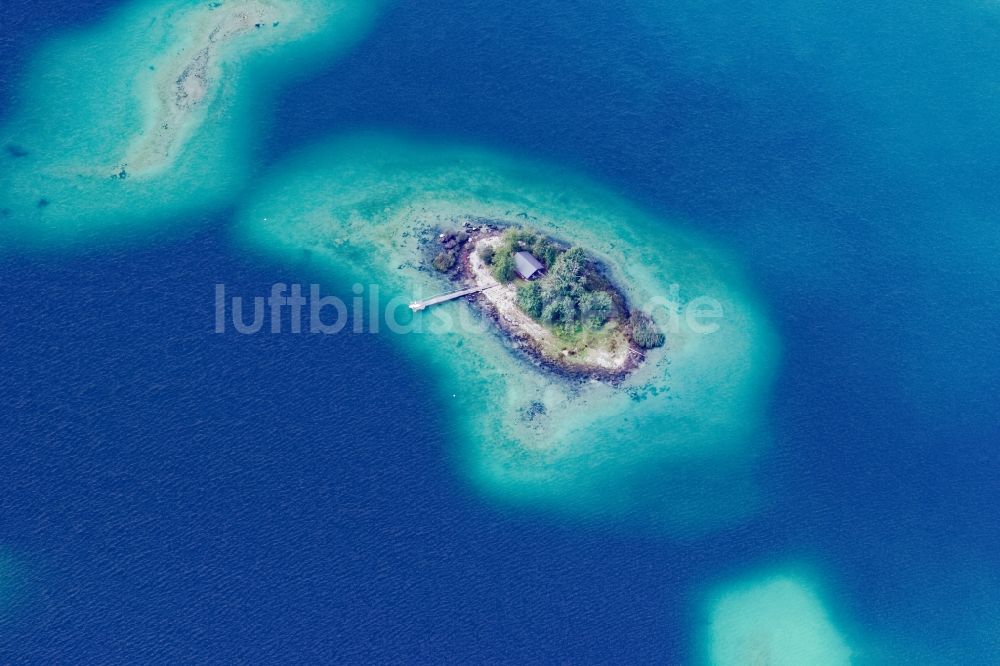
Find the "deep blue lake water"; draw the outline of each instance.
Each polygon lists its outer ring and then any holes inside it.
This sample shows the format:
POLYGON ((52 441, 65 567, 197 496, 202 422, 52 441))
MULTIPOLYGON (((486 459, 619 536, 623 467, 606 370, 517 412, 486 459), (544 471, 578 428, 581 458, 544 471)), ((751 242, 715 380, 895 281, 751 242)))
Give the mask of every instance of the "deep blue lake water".
MULTIPOLYGON (((240 253, 230 237, 231 210, 180 221, 155 235, 65 253, 31 254, 12 248, 0 255, 0 400, 0 546, 14 558, 13 601, 0 610, 0 662, 21 663, 384 661, 433 662, 688 663, 698 649, 698 600, 708 585, 774 566, 805 564, 817 572, 838 623, 867 648, 862 663, 990 664, 1000 656, 1000 418, 1000 310, 1000 157, 1000 8, 971 2, 790 7, 783 3, 641 2, 613 9, 589 0, 504 4, 446 1, 395 6, 348 59, 288 86, 261 122, 260 168, 330 132, 373 127, 480 143, 583 170, 639 202, 733 248, 767 301, 785 350, 770 413, 774 442, 757 464, 768 507, 750 522, 685 542, 612 524, 582 524, 491 504, 454 472, 449 424, 437 416, 428 377, 379 336, 214 336, 213 284, 260 295, 275 281, 306 282, 299 270, 240 253)), ((12 0, 0 46, 0 113, 6 114, 33 46, 51 32, 97 20, 116 3, 12 0)))

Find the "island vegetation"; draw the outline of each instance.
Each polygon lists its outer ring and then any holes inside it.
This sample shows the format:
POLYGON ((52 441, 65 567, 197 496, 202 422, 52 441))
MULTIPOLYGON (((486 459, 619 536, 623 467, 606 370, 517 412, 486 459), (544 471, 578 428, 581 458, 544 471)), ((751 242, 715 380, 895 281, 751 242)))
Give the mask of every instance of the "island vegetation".
POLYGON ((563 243, 530 228, 501 226, 491 221, 479 227, 470 223, 457 230, 445 230, 438 233, 437 242, 429 252, 428 261, 435 271, 451 276, 453 280, 484 287, 481 302, 502 329, 521 342, 521 346, 545 362, 580 375, 614 378, 624 376, 642 360, 644 351, 665 345, 665 337, 649 315, 629 308, 623 293, 608 277, 603 266, 582 248, 563 243))
POLYGON ((435 256, 432 262, 433 267, 438 271, 443 273, 447 273, 455 267, 458 255, 470 237, 467 231, 462 230, 454 233, 443 233, 439 235, 439 241, 441 245, 441 249, 435 256))
POLYGON ((565 339, 575 341, 583 337, 594 338, 593 333, 606 330, 610 321, 627 322, 631 340, 641 349, 650 349, 664 345, 665 337, 648 315, 637 311, 629 314, 623 296, 606 277, 597 263, 581 247, 566 247, 531 229, 509 228, 503 233, 499 247, 484 246, 479 249, 480 258, 491 267, 492 276, 501 284, 516 283, 516 301, 521 310, 565 339), (526 251, 544 266, 545 272, 535 280, 519 280, 516 268, 515 254, 526 251))

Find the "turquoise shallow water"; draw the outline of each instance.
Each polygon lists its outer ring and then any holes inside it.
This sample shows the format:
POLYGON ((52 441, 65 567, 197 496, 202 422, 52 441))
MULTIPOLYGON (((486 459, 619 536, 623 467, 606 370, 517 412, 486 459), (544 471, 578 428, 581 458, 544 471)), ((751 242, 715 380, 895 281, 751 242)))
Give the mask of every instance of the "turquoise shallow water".
POLYGON ((864 658, 864 648, 853 653, 849 642, 835 625, 809 582, 792 575, 778 573, 755 581, 732 584, 712 602, 708 620, 705 661, 720 666, 733 666, 758 663, 791 666, 806 664, 821 666, 845 665, 852 663, 852 656, 864 658))
POLYGON ((0 626, 11 618, 16 608, 24 578, 21 564, 15 556, 7 550, 0 550, 0 626))
POLYGON ((729 514, 744 515, 754 499, 749 484, 723 485, 767 439, 761 413, 767 402, 778 346, 765 315, 730 259, 705 243, 661 224, 598 186, 562 171, 475 150, 370 135, 344 140, 294 156, 255 187, 254 198, 239 217, 251 244, 376 289, 399 305, 455 288, 428 271, 419 238, 433 239, 439 228, 454 228, 473 218, 525 224, 587 248, 615 277, 632 305, 653 315, 670 338, 666 348, 648 352, 644 363, 617 388, 599 382, 573 383, 537 368, 522 353, 509 349, 497 328, 478 322, 466 303, 448 303, 404 322, 414 330, 386 334, 438 377, 448 417, 463 434, 459 446, 465 472, 496 496, 515 501, 548 502, 592 516, 646 513, 645 522, 687 528, 729 514), (710 323, 697 318, 698 303, 710 300, 722 316, 710 323), (635 488, 652 482, 673 488, 667 495, 644 495, 635 488), (716 495, 706 502, 705 483, 733 495, 727 502, 716 495))
MULTIPOLYGON (((167 205, 173 185, 143 189, 133 212, 104 183, 75 197, 83 237, 109 223, 101 241, 114 240, 138 223, 145 241, 126 248, 81 244, 77 252, 22 256, 26 227, 4 223, 3 300, 15 325, 0 328, 7 439, 0 542, 35 565, 0 641, 5 660, 17 663, 200 661, 450 661, 697 663, 711 652, 710 618, 717 601, 752 584, 791 577, 806 592, 766 599, 753 633, 768 636, 790 606, 817 618, 814 648, 836 632, 858 663, 994 663, 999 651, 996 410, 998 289, 996 63, 1000 57, 1000 9, 987 3, 801 5, 638 2, 627 7, 555 0, 545 3, 401 3, 382 15, 362 43, 335 62, 313 59, 295 82, 285 60, 243 89, 262 105, 229 119, 256 147, 224 146, 225 164, 167 205), (440 168, 441 145, 490 146, 469 159, 553 165, 526 189, 533 200, 572 172, 601 187, 592 200, 600 211, 641 210, 625 227, 694 243, 774 327, 782 350, 773 385, 759 407, 768 437, 720 458, 666 459, 623 475, 619 457, 582 497, 608 497, 553 511, 553 497, 517 502, 468 441, 473 422, 454 415, 447 370, 420 358, 420 343, 394 344, 387 336, 213 336, 212 285, 225 281, 233 294, 260 295, 275 281, 319 280, 334 293, 350 295, 355 269, 248 244, 236 215, 204 204, 249 206, 285 175, 291 183, 305 165, 288 160, 331 136, 371 127, 416 138, 433 150, 400 149, 409 185, 421 158, 440 168), (130 214, 102 219, 94 202, 130 214)), ((5 128, 25 127, 36 157, 101 140, 66 106, 67 92, 89 92, 66 77, 42 91, 28 66, 63 27, 118 25, 113 3, 33 3, 1 44, 5 128), (71 135, 38 130, 51 114, 22 115, 33 94, 81 127, 71 135)), ((3 156, 3 187, 26 181, 6 168, 30 157, 3 156)), ((317 161, 319 172, 378 154, 317 161)), ((33 189, 19 210, 41 216, 33 189)), ((60 231, 26 244, 65 244, 60 231)), ((556 499, 580 485, 552 485, 556 499)), ((76 221, 53 213, 54 229, 76 221)))

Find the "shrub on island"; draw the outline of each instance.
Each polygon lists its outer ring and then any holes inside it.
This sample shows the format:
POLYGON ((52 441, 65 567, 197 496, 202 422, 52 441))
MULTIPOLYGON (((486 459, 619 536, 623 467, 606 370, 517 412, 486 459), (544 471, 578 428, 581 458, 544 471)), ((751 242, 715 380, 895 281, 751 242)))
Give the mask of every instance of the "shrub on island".
POLYGON ((631 318, 632 336, 635 343, 642 349, 650 349, 662 346, 665 341, 665 337, 656 324, 648 314, 638 311, 633 313, 631 318))
POLYGON ((542 314, 542 310, 545 304, 542 296, 541 285, 537 282, 531 282, 519 287, 517 291, 517 302, 519 307, 526 313, 536 319, 540 319, 542 314))
POLYGON ((433 260, 432 264, 435 269, 443 273, 449 271, 454 265, 456 260, 454 253, 447 251, 441 251, 433 260))
POLYGON ((515 263, 511 252, 499 252, 494 255, 492 266, 492 275, 499 283, 508 283, 514 280, 516 276, 515 263))
POLYGON ((578 305, 582 320, 588 323, 592 328, 597 329, 604 325, 611 317, 614 312, 614 306, 612 296, 606 291, 587 291, 580 295, 578 305))

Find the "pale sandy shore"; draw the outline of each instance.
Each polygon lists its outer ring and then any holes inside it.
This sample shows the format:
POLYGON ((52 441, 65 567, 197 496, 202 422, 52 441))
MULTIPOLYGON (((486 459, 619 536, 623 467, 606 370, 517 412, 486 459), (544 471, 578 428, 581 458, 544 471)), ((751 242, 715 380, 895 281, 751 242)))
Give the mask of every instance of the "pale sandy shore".
MULTIPOLYGON (((592 369, 613 374, 627 371, 635 357, 625 336, 619 333, 612 336, 610 344, 596 348, 590 347, 580 350, 568 347, 549 330, 521 310, 516 304, 516 286, 512 284, 500 284, 482 292, 480 296, 495 314, 498 324, 511 335, 523 340, 528 340, 539 353, 546 358, 568 368, 584 371, 592 369)), ((502 241, 500 233, 486 234, 474 242, 467 258, 468 268, 466 272, 477 286, 484 287, 497 284, 488 267, 478 254, 481 248, 489 247, 498 248, 502 241)))

